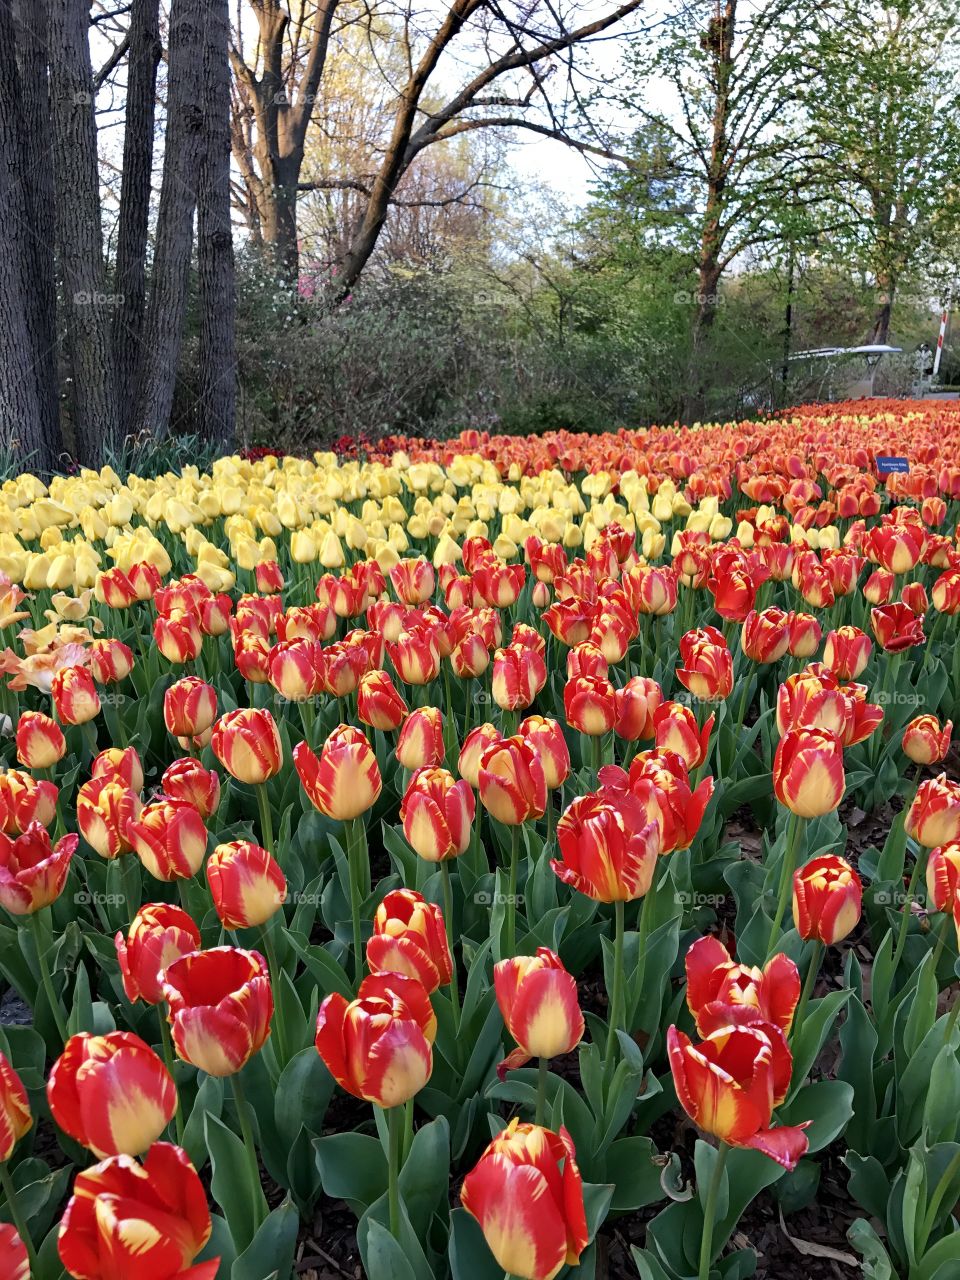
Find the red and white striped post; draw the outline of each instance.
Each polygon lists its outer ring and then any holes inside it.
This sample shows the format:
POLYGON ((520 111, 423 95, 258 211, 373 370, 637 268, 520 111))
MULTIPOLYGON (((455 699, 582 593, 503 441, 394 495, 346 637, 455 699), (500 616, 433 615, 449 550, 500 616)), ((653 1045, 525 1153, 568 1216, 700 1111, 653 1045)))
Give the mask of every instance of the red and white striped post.
POLYGON ((949 302, 946 302, 942 311, 938 340, 934 359, 932 375, 933 379, 936 379, 941 361, 942 354, 949 314, 949 302))

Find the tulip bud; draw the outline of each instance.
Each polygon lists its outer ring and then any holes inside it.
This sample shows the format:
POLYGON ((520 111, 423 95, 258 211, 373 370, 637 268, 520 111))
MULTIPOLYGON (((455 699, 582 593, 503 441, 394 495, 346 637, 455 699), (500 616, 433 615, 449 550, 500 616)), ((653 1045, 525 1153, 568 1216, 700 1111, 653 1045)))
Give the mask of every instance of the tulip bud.
POLYGON ((320 1006, 315 1041, 318 1053, 337 1082, 352 1095, 385 1108, 401 1105, 413 1098, 428 1081, 432 1071, 432 1046, 436 1031, 436 1021, 428 994, 419 981, 397 973, 371 974, 361 982, 356 999, 349 1003, 338 992, 327 997, 320 1006))
POLYGON ((842 743, 835 733, 819 729, 801 727, 788 730, 780 740, 775 753, 773 768, 774 791, 778 800, 799 817, 809 818, 821 816, 836 809, 843 797, 845 786, 842 743))
POLYGON ((293 761, 305 792, 313 805, 326 816, 339 821, 345 821, 358 817, 372 807, 382 791, 382 779, 375 755, 368 741, 361 731, 346 725, 339 725, 328 737, 318 758, 305 741, 294 747, 293 761))
POLYGON ((423 768, 414 772, 401 803, 400 815, 405 837, 418 856, 429 862, 439 862, 461 855, 469 845, 475 812, 474 795, 465 779, 456 781, 447 770, 440 768, 423 768))
POLYGON ((141 1155, 158 1139, 177 1110, 177 1091, 170 1073, 155 1052, 137 1036, 124 1030, 101 1035, 82 1033, 70 1037, 47 1080, 47 1097, 54 1121, 68 1136, 98 1156, 141 1155))
POLYGON ((912 719, 903 732, 902 747, 905 754, 915 763, 921 765, 931 765, 943 760, 949 749, 952 730, 952 721, 946 721, 942 729, 936 716, 932 714, 925 714, 912 719))
POLYGON ((279 910, 286 898, 287 882, 282 870, 268 851, 249 841, 235 841, 218 845, 207 861, 206 874, 215 909, 223 927, 229 930, 261 926, 279 910))
POLYGON ((125 834, 147 871, 156 878, 167 882, 194 877, 202 865, 207 845, 207 832, 200 813, 190 804, 162 797, 143 807, 138 817, 127 822, 125 834))
POLYGON ((74 725, 87 723, 99 714, 101 704, 90 672, 85 667, 73 666, 60 669, 53 677, 51 691, 54 706, 58 720, 63 724, 74 725))
POLYGON ((445 753, 443 734, 443 722, 441 713, 436 707, 426 707, 413 710, 404 722, 399 734, 395 753, 397 759, 405 769, 414 770, 423 767, 436 767, 442 764, 445 753))
POLYGON ((804 940, 816 939, 827 945, 835 944, 850 934, 860 920, 862 905, 862 884, 857 874, 845 860, 835 855, 824 855, 813 859, 793 875, 793 919, 798 932, 804 940))
POLYGON ((237 1073, 263 1045, 270 1032, 273 1002, 267 963, 259 953, 235 947, 218 947, 189 954, 174 961, 163 973, 162 990, 169 1007, 169 1018, 176 1050, 180 1057, 211 1076, 223 1077, 237 1073))
POLYGON ((224 713, 214 726, 211 743, 214 753, 230 774, 239 781, 254 785, 265 782, 279 771, 282 761, 282 745, 276 724, 269 710, 255 708, 241 709, 224 713))
POLYGON ((79 789, 76 802, 77 824, 83 837, 99 856, 107 860, 112 860, 130 851, 131 847, 127 834, 128 823, 141 815, 142 803, 137 793, 113 777, 106 776, 92 779, 79 789))
POLYGON ((518 1046, 497 1068, 501 1081, 508 1070, 522 1067, 532 1058, 551 1058, 572 1052, 581 1041, 586 1026, 578 1002, 576 982, 555 953, 544 947, 538 947, 536 955, 504 959, 493 967, 496 997, 506 1027, 518 1046))
POLYGON ((905 819, 906 834, 925 847, 931 849, 960 840, 960 784, 950 780, 942 773, 937 778, 924 780, 919 787, 905 819))
POLYGON ((66 741, 62 731, 56 721, 40 712, 24 710, 18 722, 16 734, 17 757, 20 763, 28 768, 40 770, 51 768, 62 759, 66 752, 66 741))
POLYGON ((464 1181, 460 1194, 463 1206, 479 1224, 499 1268, 521 1280, 552 1280, 567 1263, 575 1267, 588 1241, 581 1174, 577 1165, 574 1143, 563 1125, 558 1133, 515 1119, 491 1142, 464 1181))
POLYGON ((409 889, 400 889, 387 893, 374 918, 373 936, 368 940, 366 954, 370 973, 399 973, 420 982, 428 994, 449 983, 452 975, 452 963, 443 916, 439 907, 426 901, 419 893, 409 889))
POLYGON ((178 738, 188 738, 201 735, 214 724, 217 713, 217 694, 212 686, 195 676, 189 676, 175 682, 165 691, 163 708, 165 724, 169 733, 178 738))
POLYGON ((118 931, 114 941, 126 996, 132 1002, 142 998, 148 1004, 156 1005, 162 1001, 161 974, 174 960, 201 948, 201 936, 198 927, 189 915, 179 908, 165 903, 154 903, 142 906, 131 923, 126 938, 118 931))

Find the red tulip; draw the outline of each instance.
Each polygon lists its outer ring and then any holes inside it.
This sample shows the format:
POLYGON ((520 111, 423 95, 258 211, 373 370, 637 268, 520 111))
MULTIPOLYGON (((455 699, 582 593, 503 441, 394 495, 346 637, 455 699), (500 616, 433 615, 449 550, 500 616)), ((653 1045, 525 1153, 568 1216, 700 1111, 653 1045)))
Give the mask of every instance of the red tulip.
POLYGON ((56 721, 42 713, 28 710, 22 713, 17 724, 16 741, 18 761, 25 767, 39 770, 50 768, 62 759, 66 752, 66 741, 62 731, 56 721))
POLYGON ((91 763, 91 778, 111 778, 139 794, 143 791, 144 782, 143 767, 135 748, 129 747, 122 749, 118 747, 110 747, 99 753, 91 763))
POLYGON ((658 748, 673 752, 683 759, 688 769, 694 769, 704 762, 708 752, 710 733, 715 719, 711 715, 701 728, 692 709, 677 702, 664 702, 656 711, 653 718, 655 741, 658 748))
POLYGON ((111 608, 126 608, 140 598, 138 592, 127 575, 118 566, 97 574, 95 585, 95 593, 97 600, 111 608))
POLYGON ((923 644, 926 638, 924 633, 922 618, 917 616, 907 605, 898 602, 871 609, 871 625, 876 642, 887 652, 899 652, 911 647, 923 644))
POLYGON ((816 939, 827 945, 837 943, 851 933, 860 919, 862 904, 862 885, 857 874, 845 860, 835 855, 825 855, 812 859, 793 875, 793 917, 796 928, 804 940, 816 939))
POLYGON ((560 858, 551 861, 551 866, 559 878, 586 896, 603 902, 630 901, 646 895, 651 885, 658 855, 661 851, 660 828, 648 816, 642 803, 629 791, 614 793, 603 791, 576 798, 559 820, 557 830, 560 858))
POLYGON ((436 579, 434 568, 430 562, 422 556, 416 559, 401 560, 390 570, 389 577, 400 602, 409 605, 417 605, 427 600, 433 595, 436 579))
POLYGON ((509 648, 498 648, 494 656, 491 690, 494 701, 505 710, 520 710, 528 708, 546 683, 546 668, 543 657, 538 651, 512 644, 509 648))
POLYGON ((176 960, 164 970, 162 980, 163 995, 168 1004, 174 1043, 179 1057, 211 1075, 221 1077, 235 1074, 260 1050, 269 1034, 273 1008, 273 999, 266 960, 257 952, 233 947, 220 947, 188 954, 176 960))
POLYGON ((53 677, 51 691, 57 718, 63 724, 74 725, 87 723, 99 714, 101 704, 90 672, 83 666, 62 667, 53 677))
POLYGON ((30 1263, 26 1247, 15 1227, 7 1223, 0 1223, 0 1273, 8 1280, 30 1280, 30 1263))
POLYGON ((442 764, 445 753, 443 734, 443 721, 441 712, 436 707, 425 707, 412 711, 401 728, 396 747, 396 758, 405 769, 414 770, 423 767, 437 767, 442 764))
POLYGON ((583 1186, 572 1138, 562 1125, 558 1135, 537 1125, 523 1124, 516 1118, 489 1144, 474 1169, 466 1176, 461 1191, 461 1204, 479 1223, 497 1265, 520 1280, 553 1280, 566 1264, 575 1267, 588 1241, 583 1195, 583 1186))
POLYGON ((458 772, 475 790, 479 785, 479 774, 481 758, 489 746, 503 740, 500 731, 492 724, 486 723, 477 726, 469 733, 462 744, 458 760, 458 772))
POLYGON ((273 560, 256 564, 254 571, 257 591, 266 594, 281 593, 285 584, 279 565, 273 560))
POLYGON ((904 730, 902 742, 903 751, 913 762, 922 765, 931 765, 943 760, 949 749, 952 730, 952 721, 946 721, 942 728, 936 716, 928 713, 911 720, 904 730))
POLYGON ((85 840, 101 858, 111 860, 129 852, 132 846, 127 834, 128 823, 139 817, 143 807, 139 795, 119 781, 108 776, 91 779, 78 790, 76 802, 77 824, 85 840))
POLYGON ((518 735, 526 739, 538 754, 543 767, 547 790, 553 790, 561 786, 569 775, 571 765, 569 752, 562 728, 557 721, 537 715, 527 717, 519 726, 518 735))
POLYGON ((148 1150, 161 1135, 177 1109, 176 1085, 162 1061, 146 1043, 130 1032, 117 1031, 102 1035, 78 1034, 70 1037, 47 1080, 47 1097, 54 1121, 65 1133, 100 1158, 122 1154, 138 1155, 148 1150))
POLYGON ((824 650, 824 665, 828 667, 842 680, 855 680, 863 671, 867 665, 872 651, 872 642, 864 632, 855 626, 844 626, 827 634, 824 650))
POLYGON ((458 856, 469 846, 475 811, 473 792, 465 780, 456 781, 446 769, 428 767, 415 771, 401 802, 400 815, 405 837, 418 855, 426 861, 437 862, 458 856))
POLYGON ((39 823, 33 823, 25 832, 14 839, 0 832, 0 905, 14 916, 31 915, 54 902, 62 892, 79 839, 76 834, 65 835, 53 847, 49 834, 39 823))
POLYGON ((189 879, 197 873, 204 860, 207 843, 207 832, 200 814, 191 804, 162 797, 145 806, 137 817, 128 820, 125 830, 126 836, 147 871, 157 879, 169 882, 179 879, 189 879))
POLYGON ((789 1031, 800 996, 801 986, 796 964, 786 955, 778 953, 769 960, 763 969, 739 964, 732 959, 723 944, 714 936, 698 938, 686 954, 687 1003, 701 1037, 708 1036, 723 1027, 761 1022, 774 1023, 784 1034, 789 1031))
POLYGON ((932 850, 927 861, 926 874, 926 882, 929 899, 933 909, 939 912, 954 912, 960 886, 960 842, 952 841, 932 850))
POLYGON ((0 807, 6 814, 6 818, 0 822, 0 828, 9 835, 16 835, 25 831, 33 822, 47 828, 55 818, 59 791, 55 783, 45 779, 35 779, 31 774, 11 769, 0 774, 0 807))
POLYGON ((206 874, 215 910, 223 927, 229 930, 261 926, 279 910, 286 899, 287 883, 282 870, 268 851, 250 841, 235 841, 218 845, 207 861, 206 874))
POLYGON ((819 647, 822 635, 822 630, 819 622, 813 615, 796 611, 790 615, 788 651, 792 657, 801 659, 811 657, 819 647))
POLYGON ((357 703, 358 717, 363 724, 386 732, 396 730, 410 711, 404 700, 396 689, 389 675, 381 670, 368 672, 361 677, 357 691, 357 703))
POLYGON ((133 669, 134 663, 133 653, 127 645, 114 638, 95 639, 87 650, 89 666, 95 680, 101 684, 118 683, 127 677, 133 669))
POLYGON ((718 701, 727 698, 732 690, 733 676, 733 664, 732 655, 721 633, 711 626, 697 631, 686 632, 680 639, 679 646, 682 665, 676 672, 678 680, 700 701, 718 701))
POLYGON ((177 681, 168 688, 164 695, 164 719, 168 732, 179 738, 199 736, 214 724, 217 712, 217 695, 212 686, 195 676, 189 676, 177 681))
POLYGON ((173 762, 163 773, 161 783, 164 794, 170 798, 190 804, 197 809, 204 821, 217 811, 220 799, 219 775, 213 770, 208 770, 197 760, 190 756, 173 762))
POLYGON ((667 1049, 673 1079, 679 1101, 696 1126, 731 1145, 760 1151, 790 1171, 807 1151, 809 1143, 802 1130, 809 1125, 770 1127, 773 1111, 786 1097, 792 1073, 792 1058, 782 1031, 772 1023, 760 1023, 751 1025, 722 1027, 696 1045, 673 1025, 667 1032, 667 1049))
POLYGON ((151 903, 141 907, 132 921, 125 939, 121 931, 115 935, 115 946, 126 996, 132 1002, 142 998, 148 1004, 156 1005, 162 1001, 161 977, 164 970, 180 957, 200 949, 201 937, 199 929, 191 917, 179 908, 166 903, 151 903))
POLYGON ((199 616, 192 611, 178 613, 174 617, 158 616, 154 622, 153 633, 155 643, 160 653, 171 663, 182 664, 196 659, 201 651, 203 638, 199 625, 199 616))
POLYGON ((586 1026, 579 1006, 576 982, 555 953, 544 947, 538 947, 536 955, 505 959, 493 967, 496 997, 505 1025, 518 1046, 498 1066, 498 1076, 503 1079, 507 1071, 522 1067, 532 1058, 551 1058, 571 1052, 580 1043, 586 1026))
POLYGON ((744 653, 750 660, 764 664, 776 662, 786 653, 790 642, 790 632, 791 616, 777 607, 772 607, 759 612, 751 611, 744 620, 741 631, 741 646, 744 653))
POLYGON ((337 992, 325 998, 320 1007, 315 1042, 318 1053, 338 1084, 352 1095, 386 1108, 404 1104, 421 1090, 430 1078, 433 1063, 432 1046, 436 1031, 436 1021, 426 989, 416 980, 396 973, 371 974, 361 982, 356 999, 349 1003, 337 992))
POLYGON ((905 819, 905 833, 927 848, 935 848, 960 840, 960 784, 948 779, 942 772, 938 777, 922 781, 905 819))
POLYGON ((195 1257, 204 1249, 212 1231, 206 1191, 184 1150, 166 1143, 155 1143, 141 1164, 126 1155, 114 1156, 78 1174, 58 1234, 58 1253, 68 1273, 79 1280, 112 1280, 140 1275, 155 1280, 215 1280, 220 1263, 218 1258, 194 1265, 195 1257))
POLYGON ((436 638, 424 629, 413 631, 402 631, 394 643, 387 642, 387 651, 400 679, 409 685, 424 686, 436 678, 440 669, 440 653, 436 638))

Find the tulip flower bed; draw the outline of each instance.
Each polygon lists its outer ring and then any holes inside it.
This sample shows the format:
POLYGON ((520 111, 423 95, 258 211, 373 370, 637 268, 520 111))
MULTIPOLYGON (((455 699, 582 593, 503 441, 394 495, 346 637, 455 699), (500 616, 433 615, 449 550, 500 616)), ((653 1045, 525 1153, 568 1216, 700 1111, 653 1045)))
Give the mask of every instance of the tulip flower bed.
POLYGON ((259 1280, 365 1274, 372 1280, 538 1280, 639 1276, 646 1280, 740 1280, 755 1274, 955 1280, 960 1273, 960 989, 956 986, 960 815, 950 733, 960 694, 960 412, 946 404, 867 403, 801 409, 772 422, 533 438, 394 441, 366 460, 221 458, 210 475, 15 477, 0 496, 0 962, 7 1012, 21 1001, 29 1017, 0 1024, 0 1280, 259 1280))

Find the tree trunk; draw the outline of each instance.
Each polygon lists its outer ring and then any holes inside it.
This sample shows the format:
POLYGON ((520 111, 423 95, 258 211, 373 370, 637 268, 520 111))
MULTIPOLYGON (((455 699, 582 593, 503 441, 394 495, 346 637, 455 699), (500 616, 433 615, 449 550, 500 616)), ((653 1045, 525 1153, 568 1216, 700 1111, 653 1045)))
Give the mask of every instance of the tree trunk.
POLYGON ((187 301, 198 177, 203 154, 204 129, 202 91, 204 33, 208 15, 204 0, 172 0, 170 20, 167 123, 152 286, 145 325, 134 422, 135 432, 159 438, 169 430, 187 301))
POLYGON ((134 0, 130 21, 128 75, 117 253, 114 287, 117 297, 113 330, 120 418, 125 435, 133 422, 138 367, 141 359, 146 287, 146 255, 153 160, 157 70, 161 55, 159 23, 159 0, 134 0))
POLYGON ((896 291, 896 281, 890 273, 877 274, 877 305, 871 330, 867 340, 869 344, 884 344, 888 342, 890 322, 896 291))
POLYGON ((686 422, 701 420, 705 414, 708 384, 707 344, 717 313, 719 285, 722 273, 721 257, 723 237, 722 223, 726 204, 725 194, 730 164, 728 130, 730 107, 730 86, 733 69, 733 48, 737 0, 727 0, 724 9, 711 18, 701 43, 710 56, 713 74, 714 107, 713 111, 711 149, 706 174, 707 193, 702 227, 698 265, 698 286, 683 416, 686 422))
POLYGON ((51 159, 50 105, 47 72, 47 0, 14 0, 10 7, 13 19, 13 37, 19 69, 22 100, 24 179, 32 213, 30 224, 36 233, 28 238, 28 265, 30 283, 27 302, 27 324, 33 339, 42 419, 42 433, 56 457, 63 451, 58 390, 56 311, 56 279, 53 169, 51 159))
POLYGON ((107 293, 103 259, 94 92, 88 39, 89 3, 85 0, 50 0, 49 17, 50 77, 56 193, 56 221, 68 325, 68 344, 72 365, 73 425, 77 457, 84 463, 95 464, 103 448, 118 444, 119 422, 111 339, 113 298, 107 293))
POLYGON ((200 329, 200 430, 229 447, 234 443, 236 426, 236 401, 235 282, 230 203, 230 75, 228 58, 229 24, 227 0, 208 0, 209 12, 203 56, 204 154, 199 176, 198 211, 198 257, 200 329))
POLYGON ((0 261, 0 447, 12 450, 23 468, 46 472, 55 466, 61 449, 58 420, 54 431, 48 404, 49 384, 45 385, 50 352, 37 345, 42 339, 38 330, 41 298, 36 273, 36 234, 30 190, 25 121, 22 111, 27 102, 22 86, 15 53, 13 17, 9 0, 0 0, 0 205, 4 226, 4 253, 0 261))

